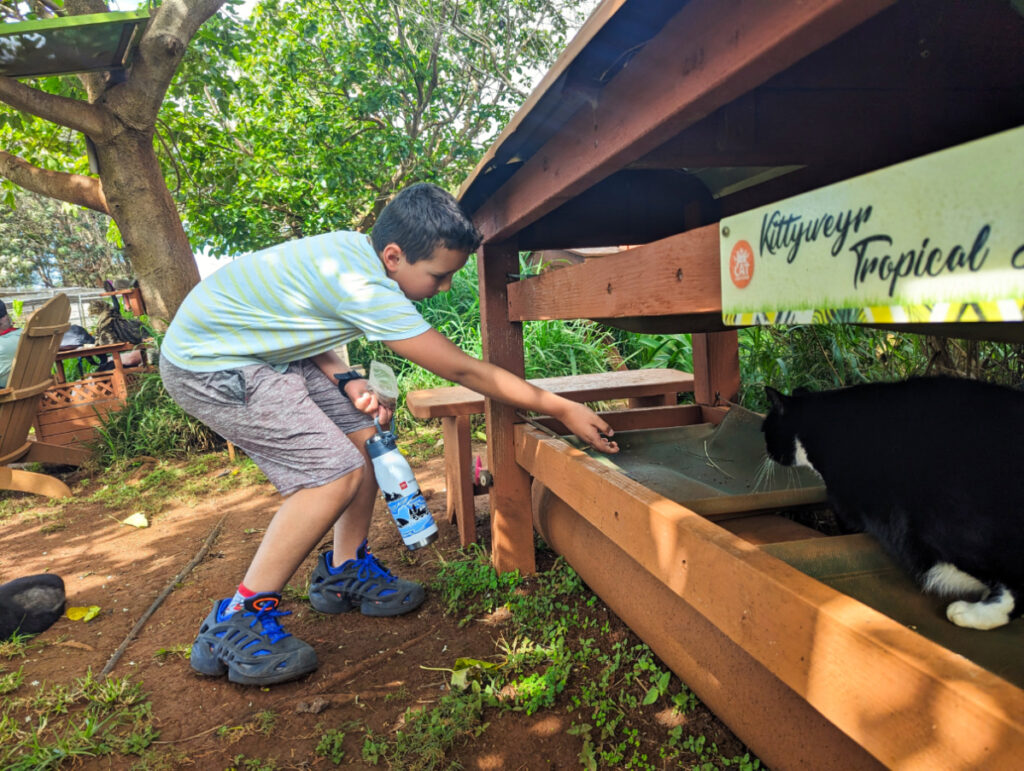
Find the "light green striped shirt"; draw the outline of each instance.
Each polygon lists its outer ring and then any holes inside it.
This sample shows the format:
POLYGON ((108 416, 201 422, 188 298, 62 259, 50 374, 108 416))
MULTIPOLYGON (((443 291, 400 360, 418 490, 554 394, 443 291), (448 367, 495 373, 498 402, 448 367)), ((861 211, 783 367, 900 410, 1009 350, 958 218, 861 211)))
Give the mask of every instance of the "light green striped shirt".
POLYGON ((178 367, 192 371, 217 371, 266 362, 282 372, 289 363, 331 350, 362 336, 377 341, 408 339, 431 328, 396 283, 388 277, 366 234, 340 231, 287 242, 268 249, 248 254, 226 264, 193 288, 177 312, 161 346, 161 354, 178 367))

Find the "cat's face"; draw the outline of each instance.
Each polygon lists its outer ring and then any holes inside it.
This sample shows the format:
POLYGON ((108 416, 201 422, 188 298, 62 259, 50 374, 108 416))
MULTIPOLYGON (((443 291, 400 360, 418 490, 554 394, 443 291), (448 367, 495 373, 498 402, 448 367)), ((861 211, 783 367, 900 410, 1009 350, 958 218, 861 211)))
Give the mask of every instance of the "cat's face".
POLYGON ((764 433, 767 453, 773 460, 782 465, 790 466, 799 464, 800 446, 797 437, 792 399, 767 386, 766 393, 771 403, 772 407, 762 424, 762 432, 764 433))
POLYGON ((89 302, 87 307, 90 315, 101 318, 107 316, 112 307, 107 302, 100 300, 94 300, 89 302))

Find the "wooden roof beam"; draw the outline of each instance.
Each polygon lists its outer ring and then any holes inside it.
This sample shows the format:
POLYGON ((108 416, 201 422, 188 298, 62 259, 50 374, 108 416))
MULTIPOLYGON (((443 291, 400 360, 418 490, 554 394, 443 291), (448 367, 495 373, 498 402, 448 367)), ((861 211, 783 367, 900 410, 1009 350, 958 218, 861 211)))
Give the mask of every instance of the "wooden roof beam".
POLYGON ((515 321, 553 319, 604 318, 690 314, 721 314, 721 301, 718 227, 716 223, 613 255, 589 260, 582 264, 551 270, 540 275, 508 285, 508 318, 515 321))
POLYGON ((893 0, 779 0, 770 3, 746 4, 734 0, 726 10, 723 0, 693 0, 666 24, 664 33, 641 50, 598 95, 595 104, 583 108, 474 214, 487 241, 504 240, 609 174, 636 160, 678 133, 890 5, 893 0))
POLYGON ((760 88, 737 99, 628 165, 630 169, 691 169, 713 167, 805 165, 847 163, 854 156, 876 166, 887 165, 1019 125, 1024 116, 1020 90, 1000 89, 960 90, 948 89, 916 90, 904 89, 799 91, 787 89, 760 88), (794 128, 813 126, 813 130, 794 130, 794 128))

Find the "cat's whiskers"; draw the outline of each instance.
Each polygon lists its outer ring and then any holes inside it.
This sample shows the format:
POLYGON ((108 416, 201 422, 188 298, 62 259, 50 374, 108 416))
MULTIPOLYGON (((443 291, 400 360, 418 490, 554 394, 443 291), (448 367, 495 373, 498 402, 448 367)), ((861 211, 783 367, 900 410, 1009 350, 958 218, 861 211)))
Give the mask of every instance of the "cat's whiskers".
POLYGON ((787 468, 787 489, 795 489, 800 487, 799 475, 798 468, 791 466, 787 468))
POLYGON ((776 464, 766 452, 754 473, 754 492, 762 489, 767 490, 771 489, 774 478, 776 464))

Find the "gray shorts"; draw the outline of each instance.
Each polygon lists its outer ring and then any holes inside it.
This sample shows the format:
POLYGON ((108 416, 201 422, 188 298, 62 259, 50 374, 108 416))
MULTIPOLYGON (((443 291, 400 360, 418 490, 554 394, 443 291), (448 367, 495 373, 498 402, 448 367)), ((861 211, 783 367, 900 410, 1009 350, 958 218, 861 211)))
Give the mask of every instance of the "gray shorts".
POLYGON ((244 451, 259 467, 283 496, 300 489, 322 486, 364 465, 363 455, 346 435, 373 425, 372 417, 358 411, 321 370, 309 359, 291 363, 283 374, 264 364, 212 372, 191 372, 178 367, 160 356, 160 371, 165 389, 183 410, 244 451))

